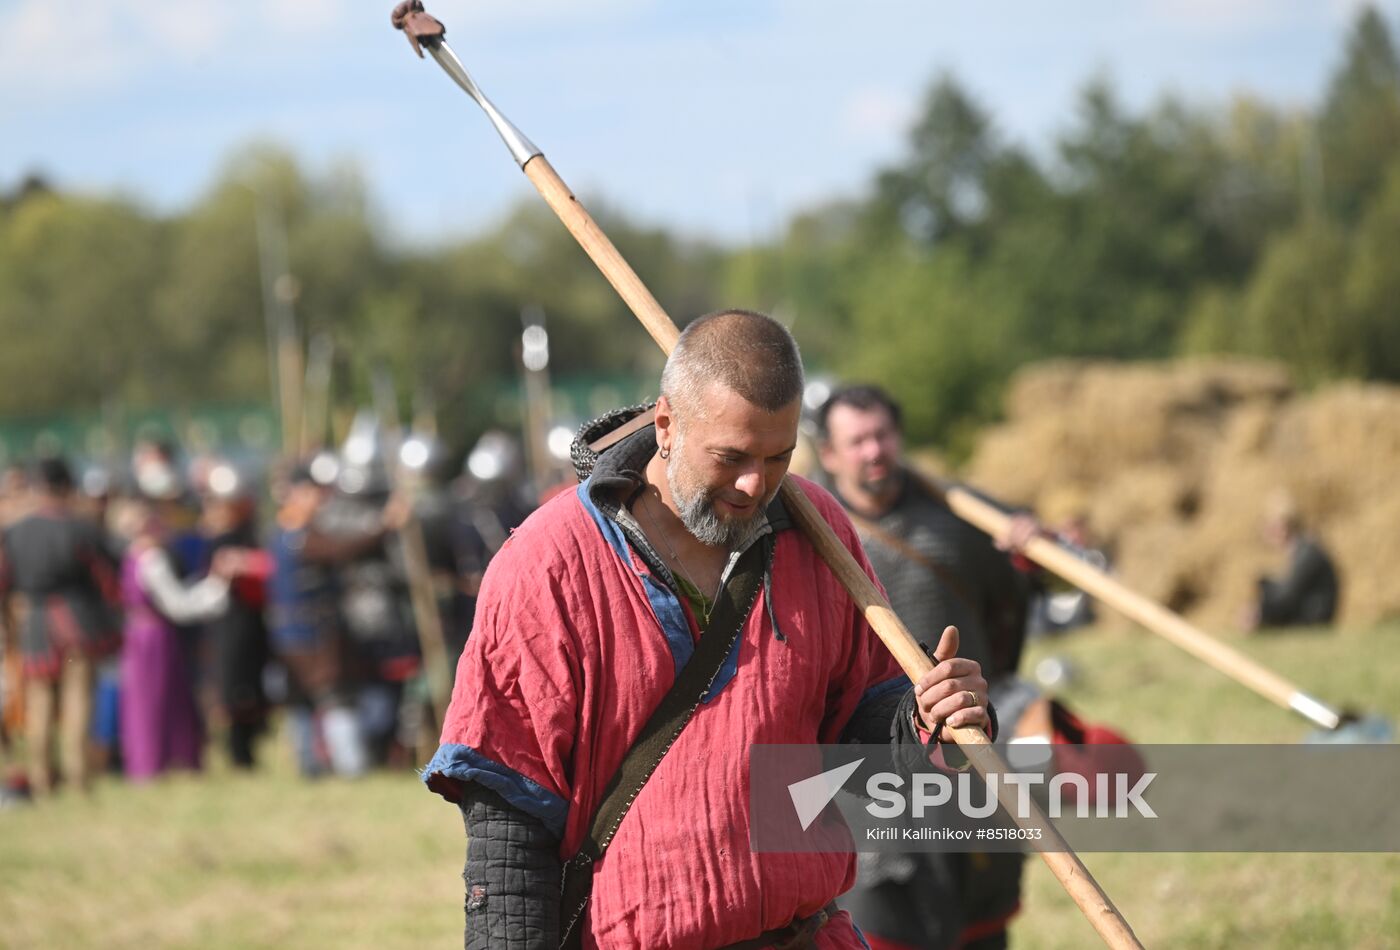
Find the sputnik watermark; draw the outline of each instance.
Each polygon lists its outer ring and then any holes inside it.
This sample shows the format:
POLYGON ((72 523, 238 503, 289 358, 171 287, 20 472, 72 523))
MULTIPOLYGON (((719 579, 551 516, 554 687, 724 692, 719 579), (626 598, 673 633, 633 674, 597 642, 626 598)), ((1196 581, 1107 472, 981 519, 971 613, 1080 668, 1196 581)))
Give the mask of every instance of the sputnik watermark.
MULTIPOLYGON (((912 775, 909 781, 894 772, 875 772, 864 781, 865 810, 874 819, 894 819, 907 815, 920 820, 933 810, 953 806, 962 816, 972 819, 991 818, 1005 803, 1000 800, 1000 786, 1005 783, 1015 794, 1014 819, 1030 820, 1033 813, 1033 792, 1044 787, 1047 813, 1053 819, 1070 813, 1075 817, 1158 817, 1144 796, 1157 774, 1099 773, 1093 776, 1092 789, 1089 777, 1076 773, 1055 774, 1010 772, 988 774, 983 782, 966 771, 953 776, 940 772, 923 772, 912 775)), ((863 758, 788 785, 788 791, 803 831, 807 830, 864 762, 863 758)), ((899 829, 905 832, 952 832, 958 829, 899 829)), ((943 836, 954 840, 971 838, 969 833, 943 836)))
POLYGON ((1142 852, 1400 852, 1400 809, 1394 808, 1394 789, 1400 786, 1400 745, 1094 745, 1045 744, 1041 749, 1006 748, 1003 767, 982 775, 973 770, 956 771, 957 759, 937 751, 927 758, 883 745, 754 745, 749 755, 750 844, 757 852, 955 852, 1047 850, 1142 852))

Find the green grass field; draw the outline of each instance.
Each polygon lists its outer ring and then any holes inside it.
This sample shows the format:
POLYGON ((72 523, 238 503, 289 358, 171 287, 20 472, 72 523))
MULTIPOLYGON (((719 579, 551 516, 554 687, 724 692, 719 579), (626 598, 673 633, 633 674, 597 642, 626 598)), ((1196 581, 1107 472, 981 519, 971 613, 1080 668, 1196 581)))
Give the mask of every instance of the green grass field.
MULTIPOLYGON (((38 807, 0 811, 0 948, 318 948, 332 946, 388 948, 460 946, 462 829, 456 810, 434 798, 411 774, 380 774, 358 782, 302 782, 293 775, 280 748, 267 747, 271 768, 253 777, 232 774, 217 763, 205 776, 176 778, 143 788, 106 781, 90 800, 67 796, 38 807)), ((1148 947, 1400 947, 1400 855, 1093 854, 1085 861, 1148 947)), ((1294 742, 1306 733, 1307 725, 1145 633, 1092 631, 1034 647, 1026 669, 1049 652, 1071 657, 1081 677, 1064 695, 1085 718, 1114 724, 1139 742, 1294 742)), ((1239 642, 1243 649, 1325 699, 1400 716, 1400 625, 1365 632, 1297 635, 1239 642)), ((1097 938, 1046 869, 1035 859, 1027 867, 1025 909, 1013 930, 1013 945, 1024 948, 1092 948, 1097 938)))
MULTIPOLYGON (((1400 854, 1089 854, 1082 859, 1149 948, 1400 948, 1400 854)), ((1022 667, 1029 670, 1049 653, 1071 658, 1081 678, 1061 695, 1086 719, 1113 724, 1137 742, 1291 743, 1301 740, 1312 728, 1297 715, 1281 710, 1152 635, 1134 630, 1088 632, 1034 646, 1022 667)), ((1400 719, 1400 624, 1362 632, 1297 633, 1249 638, 1226 637, 1232 644, 1325 701, 1400 719)), ((1015 947, 1074 948, 1094 946, 1095 935, 1039 859, 1028 862, 1023 912, 1012 930, 1015 947)))

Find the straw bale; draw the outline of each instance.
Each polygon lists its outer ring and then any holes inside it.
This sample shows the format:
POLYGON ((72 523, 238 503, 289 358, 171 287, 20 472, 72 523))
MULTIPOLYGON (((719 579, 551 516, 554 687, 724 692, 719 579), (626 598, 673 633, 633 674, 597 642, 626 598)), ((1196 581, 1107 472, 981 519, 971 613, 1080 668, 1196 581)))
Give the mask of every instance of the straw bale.
MULTIPOLYGON (((1058 525, 1074 519, 1092 517, 1093 503, 1093 491, 1089 485, 1072 482, 1050 485, 1039 493, 1035 508, 1038 515, 1048 525, 1058 525)), ((1096 533, 1102 533, 1102 529, 1095 525, 1090 525, 1096 533)))
POLYGON ((1143 524, 1133 531, 1122 534, 1114 545, 1114 570, 1119 579, 1135 590, 1158 601, 1181 608, 1190 606, 1196 598, 1192 573, 1184 560, 1176 554, 1188 546, 1189 528, 1183 524, 1167 519, 1157 519, 1143 524))
POLYGON ((1184 520, 1180 516, 1195 494, 1195 484, 1181 470, 1166 463, 1159 462, 1126 469, 1102 481, 1089 515, 1091 527, 1096 533, 1117 538, 1138 526, 1158 522, 1173 523, 1184 520))
POLYGON ((945 481, 953 478, 955 474, 954 468, 949 462, 944 454, 935 449, 927 447, 922 447, 915 449, 910 449, 907 455, 910 464, 921 472, 927 477, 939 481, 945 481))
POLYGON ((1341 617, 1362 624, 1381 618, 1400 616, 1400 583, 1396 583, 1396 566, 1400 564, 1400 493, 1393 493, 1388 497, 1380 499, 1367 511, 1360 511, 1328 528, 1322 535, 1337 560, 1342 579, 1341 617))
POLYGON ((1400 387, 1341 382, 1304 395, 1296 392, 1284 368, 1267 362, 1216 359, 1165 363, 1118 364, 1099 361, 1059 361, 1026 369, 1012 380, 1007 395, 1007 422, 985 432, 962 475, 967 481, 1007 500, 1033 504, 1050 524, 1072 514, 1087 514, 1092 529, 1114 553, 1117 573, 1132 588, 1169 604, 1205 627, 1232 626, 1254 597, 1259 576, 1283 570, 1285 555, 1267 546, 1259 532, 1267 498, 1280 490, 1289 493, 1305 525, 1331 549, 1343 578, 1342 625, 1368 625, 1400 613, 1400 585, 1393 581, 1400 548, 1400 387))
POLYGON ((1075 401, 1075 393, 1080 377, 1092 363, 1078 360, 1055 360, 1036 364, 1032 371, 1018 372, 1010 381, 1004 401, 1005 415, 1012 421, 1034 418, 1042 414, 1047 405, 1068 405, 1075 401))
POLYGON ((1277 403, 1291 391, 1285 373, 1269 364, 1212 360, 1179 364, 1123 364, 1099 361, 1059 361, 1020 372, 1011 382, 1008 398, 1008 422, 989 431, 981 441, 967 473, 980 484, 1029 500, 1044 486, 1070 479, 1091 483, 1099 482, 1125 467, 1153 463, 1198 465, 1217 442, 1228 409, 1250 402, 1277 403))

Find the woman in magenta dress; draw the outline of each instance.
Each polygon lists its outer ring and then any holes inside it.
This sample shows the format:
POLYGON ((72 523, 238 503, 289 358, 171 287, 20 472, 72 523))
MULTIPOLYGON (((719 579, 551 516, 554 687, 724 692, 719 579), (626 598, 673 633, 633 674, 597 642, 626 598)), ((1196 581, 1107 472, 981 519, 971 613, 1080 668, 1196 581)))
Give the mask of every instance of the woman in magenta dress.
POLYGON ((121 738, 126 776, 134 780, 146 780, 170 769, 200 769, 205 732, 194 693, 192 650, 184 626, 212 619, 228 608, 229 583, 217 563, 209 576, 192 583, 181 581, 166 546, 170 541, 162 514, 169 502, 154 499, 140 515, 140 527, 122 563, 121 589, 126 618, 121 663, 121 738))

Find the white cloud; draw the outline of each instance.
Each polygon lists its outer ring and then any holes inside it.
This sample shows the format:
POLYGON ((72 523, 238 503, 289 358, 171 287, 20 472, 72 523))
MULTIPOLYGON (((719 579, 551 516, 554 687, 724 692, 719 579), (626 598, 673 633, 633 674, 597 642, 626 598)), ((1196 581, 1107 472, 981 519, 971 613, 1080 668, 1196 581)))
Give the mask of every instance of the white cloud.
POLYGON ((604 19, 654 6, 652 0, 552 0, 425 0, 426 10, 449 27, 516 26, 604 19))
POLYGON ((74 17, 55 4, 41 0, 24 0, 0 15, 0 85, 30 98, 40 90, 64 90, 89 87, 108 80, 122 71, 127 58, 122 51, 109 43, 101 15, 74 17))
POLYGON ((17 100, 14 90, 22 89, 26 103, 35 104, 111 87, 171 65, 195 64, 268 34, 286 35, 308 30, 327 32, 345 21, 343 0, 302 0, 293 6, 268 0, 245 4, 221 0, 183 0, 178 4, 152 4, 144 0, 86 0, 78 14, 51 0, 18 0, 0 13, 0 81, 17 100))
MULTIPOLYGON (((1315 22, 1321 27, 1333 27, 1350 23, 1362 8, 1374 4, 1376 0, 1328 0, 1324 5, 1311 0, 1185 0, 1152 0, 1147 9, 1161 22, 1209 34, 1225 34, 1244 33, 1292 23, 1315 22)), ((1396 4, 1392 0, 1379 4, 1394 15, 1396 4)))
MULTIPOLYGON (((212 57, 235 57, 240 49, 266 49, 266 38, 319 40, 350 30, 363 30, 370 19, 388 24, 389 2, 371 12, 366 2, 352 4, 345 0, 300 0, 291 6, 283 0, 191 0, 153 5, 147 0, 86 0, 80 5, 44 0, 11 0, 0 5, 0 99, 39 107, 86 93, 106 91, 173 65, 205 64, 212 57)), ((612 20, 649 6, 654 0, 509 0, 429 0, 428 10, 456 29, 514 28, 612 20)))
POLYGON ((915 106, 907 93, 885 88, 867 88, 854 91, 842 104, 840 114, 840 126, 846 133, 859 138, 899 136, 907 129, 915 114, 915 106))
POLYGON ((1281 4, 1268 0, 1232 0, 1225 2, 1218 0, 1153 0, 1148 7, 1160 19, 1182 25, 1202 28, 1208 30, 1230 30, 1258 25, 1269 20, 1277 18, 1281 4))
MULTIPOLYGON (((365 17, 367 4, 362 3, 353 9, 347 6, 346 0, 298 0, 294 4, 283 0, 258 0, 257 4, 248 4, 250 24, 252 28, 285 35, 293 35, 312 30, 319 34, 332 30, 356 17, 365 17)), ((391 4, 386 1, 378 11, 387 30, 391 4)))
MULTIPOLYGON (((1329 0, 1328 7, 1334 21, 1338 23, 1346 24, 1351 22, 1363 7, 1378 5, 1372 0, 1329 0)), ((1392 3, 1379 5, 1383 14, 1393 18, 1400 12, 1396 4, 1392 3)))
POLYGON ((129 18, 141 42, 154 52, 187 61, 214 51, 228 42, 239 25, 238 18, 246 15, 241 5, 213 0, 183 0, 177 5, 153 4, 140 2, 120 2, 111 3, 113 18, 129 18))

